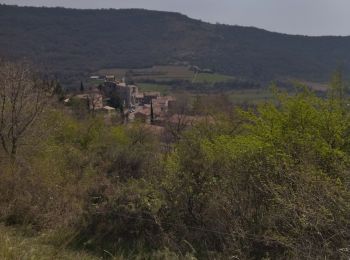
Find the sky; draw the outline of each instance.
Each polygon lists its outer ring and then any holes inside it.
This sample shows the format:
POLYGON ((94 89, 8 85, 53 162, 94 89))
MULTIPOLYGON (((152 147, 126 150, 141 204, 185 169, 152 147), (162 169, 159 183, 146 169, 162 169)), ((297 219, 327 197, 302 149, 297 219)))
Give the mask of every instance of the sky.
POLYGON ((271 31, 292 34, 310 35, 314 36, 325 35, 337 35, 350 36, 350 0, 6 0, 4 1, 0 0, 0 3, 17 5, 38 6, 45 6, 52 7, 56 6, 74 8, 92 9, 99 8, 141 8, 153 10, 172 11, 183 13, 190 17, 213 23, 221 23, 234 25, 251 26, 265 29, 271 31))

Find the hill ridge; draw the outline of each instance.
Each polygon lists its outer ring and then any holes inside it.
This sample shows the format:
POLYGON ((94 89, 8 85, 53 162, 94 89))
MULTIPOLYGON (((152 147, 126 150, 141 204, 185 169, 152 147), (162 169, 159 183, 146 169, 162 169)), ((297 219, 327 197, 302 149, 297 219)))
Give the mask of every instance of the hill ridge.
POLYGON ((0 5, 0 55, 15 58, 27 57, 35 62, 49 65, 50 69, 60 77, 67 79, 74 75, 79 75, 100 69, 116 67, 127 68, 148 67, 154 65, 182 62, 209 68, 221 73, 263 81, 284 78, 297 78, 316 81, 326 81, 337 66, 342 65, 345 76, 350 77, 350 36, 308 36, 283 34, 249 26, 214 24, 191 18, 180 13, 148 10, 144 9, 70 9, 59 7, 52 8, 44 7, 22 7, 6 5, 0 5))

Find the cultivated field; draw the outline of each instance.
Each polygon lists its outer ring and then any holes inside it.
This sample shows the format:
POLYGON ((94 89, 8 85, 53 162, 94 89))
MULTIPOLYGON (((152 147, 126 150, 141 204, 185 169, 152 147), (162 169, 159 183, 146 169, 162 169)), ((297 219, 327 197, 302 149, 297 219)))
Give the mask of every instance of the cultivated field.
POLYGON ((255 104, 255 105, 267 102, 273 100, 273 94, 271 90, 267 88, 263 88, 261 89, 238 90, 234 90, 228 93, 229 97, 229 100, 234 104, 240 105, 243 104, 255 104))
POLYGON ((206 73, 196 73, 192 71, 186 66, 153 66, 155 67, 140 69, 127 69, 121 68, 107 69, 103 69, 97 72, 100 75, 114 75, 118 78, 124 77, 127 73, 137 82, 148 80, 153 80, 161 82, 163 81, 180 80, 186 80, 190 81, 194 83, 204 83, 213 84, 217 82, 221 82, 226 81, 233 79, 233 77, 225 75, 213 73, 214 74, 206 73))
MULTIPOLYGON (((120 79, 123 78, 126 74, 130 75, 133 80, 138 85, 140 90, 145 92, 148 91, 155 91, 159 92, 163 95, 176 94, 179 90, 179 89, 169 84, 169 81, 179 80, 180 81, 188 81, 192 83, 200 83, 212 86, 216 83, 225 82, 235 79, 234 77, 215 73, 196 73, 190 70, 189 67, 183 66, 155 66, 151 68, 137 69, 114 68, 112 69, 103 69, 97 72, 98 75, 113 75, 120 79), (146 82, 148 81, 154 81, 152 82, 146 82)), ((251 89, 231 90, 226 92, 232 102, 237 105, 246 103, 251 104, 257 104, 265 102, 272 99, 272 95, 270 91, 264 87, 260 89, 251 89)), ((195 95, 189 91, 185 91, 187 95, 194 96, 199 94, 197 91, 195 95)), ((179 91, 183 93, 184 89, 179 91)))

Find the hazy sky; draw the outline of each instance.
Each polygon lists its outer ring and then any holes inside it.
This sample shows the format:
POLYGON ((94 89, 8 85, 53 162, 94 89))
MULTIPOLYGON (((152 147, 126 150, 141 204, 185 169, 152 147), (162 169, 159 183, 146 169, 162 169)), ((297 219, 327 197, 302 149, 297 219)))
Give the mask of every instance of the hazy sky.
POLYGON ((249 26, 253 26, 273 31, 295 34, 318 35, 350 35, 350 0, 6 0, 4 1, 0 0, 0 3, 11 4, 37 6, 58 6, 76 8, 143 8, 157 10, 163 10, 180 12, 192 17, 215 23, 216 22, 249 26))

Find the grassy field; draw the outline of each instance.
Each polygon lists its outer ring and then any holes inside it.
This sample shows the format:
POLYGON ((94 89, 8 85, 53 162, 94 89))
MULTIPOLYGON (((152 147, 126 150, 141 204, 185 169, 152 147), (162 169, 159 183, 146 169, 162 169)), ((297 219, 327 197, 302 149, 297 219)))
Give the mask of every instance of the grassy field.
MULTIPOLYGON (((124 77, 126 72, 131 71, 132 77, 139 87, 140 91, 157 91, 164 95, 175 94, 172 87, 163 82, 171 80, 187 80, 193 83, 201 83, 211 85, 220 82, 224 82, 235 79, 234 77, 215 73, 195 73, 185 66, 155 66, 150 68, 127 70, 129 69, 105 69, 98 71, 98 75, 115 75, 117 79, 124 77), (160 83, 143 83, 142 80, 154 80, 160 83)), ((272 93, 267 89, 249 89, 245 90, 235 90, 226 92, 232 102, 237 105, 245 103, 253 104, 257 104, 268 101, 272 99, 272 93)))
POLYGON ((203 83, 212 84, 210 85, 220 82, 224 82, 235 79, 233 78, 235 77, 220 74, 214 73, 215 74, 200 73, 196 75, 195 75, 192 81, 192 82, 197 83, 203 83))
POLYGON ((13 228, 6 227, 0 224, 0 259, 5 260, 32 259, 66 259, 68 260, 73 259, 90 260, 99 258, 80 251, 78 252, 72 251, 65 248, 60 247, 56 247, 48 243, 46 236, 26 236, 13 228))
POLYGON ((138 85, 139 89, 139 91, 144 92, 152 91, 156 91, 161 93, 161 95, 167 95, 171 94, 171 86, 167 85, 159 84, 139 83, 138 85))
POLYGON ((0 260, 25 260, 29 259, 38 260, 71 260, 75 259, 82 260, 89 260, 108 259, 115 260, 138 259, 167 259, 180 260, 178 259, 192 260, 197 259, 190 255, 179 256, 165 248, 161 250, 157 250, 152 252, 144 251, 128 251, 122 250, 119 254, 114 255, 104 249, 103 254, 97 255, 81 250, 72 250, 63 245, 58 245, 56 241, 53 240, 52 235, 43 234, 39 235, 25 235, 25 233, 15 228, 5 226, 0 223, 0 260))
POLYGON ((239 105, 244 103, 253 104, 260 104, 265 102, 270 101, 273 99, 273 93, 268 89, 251 89, 249 90, 239 90, 231 91, 228 93, 230 101, 235 104, 239 105))
POLYGON ((99 86, 99 85, 104 83, 104 80, 102 79, 87 79, 85 83, 87 87, 95 87, 99 86))
POLYGON ((161 81, 168 80, 192 80, 194 73, 184 66, 153 66, 155 67, 140 69, 125 69, 121 68, 109 69, 103 69, 97 72, 100 75, 114 75, 118 78, 124 77, 127 72, 131 72, 130 73, 135 81, 146 80, 157 80, 161 81))
POLYGON ((200 73, 197 74, 190 70, 189 67, 183 66, 153 66, 155 67, 140 69, 110 69, 105 69, 98 71, 98 75, 114 75, 118 78, 122 78, 129 71, 135 81, 150 80, 160 81, 179 80, 187 80, 196 83, 204 83, 213 84, 217 82, 227 81, 228 80, 233 79, 233 77, 225 75, 220 74, 200 73))
POLYGON ((115 68, 113 69, 104 69, 97 71, 99 72, 94 73, 101 76, 110 75, 114 75, 117 77, 115 78, 120 78, 120 79, 125 76, 125 73, 129 70, 127 69, 123 69, 115 68))

